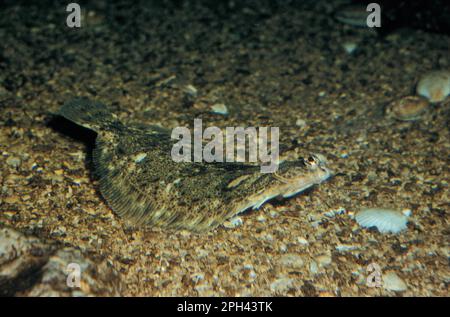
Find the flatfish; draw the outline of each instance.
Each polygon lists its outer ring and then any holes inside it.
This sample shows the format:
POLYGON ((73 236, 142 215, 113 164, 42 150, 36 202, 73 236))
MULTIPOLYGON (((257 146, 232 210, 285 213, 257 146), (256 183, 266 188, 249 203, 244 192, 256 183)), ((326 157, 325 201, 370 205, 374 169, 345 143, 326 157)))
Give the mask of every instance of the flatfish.
POLYGON ((267 201, 276 197, 288 198, 328 179, 332 174, 323 156, 314 154, 291 161, 281 161, 275 173, 261 173, 260 166, 248 163, 206 162, 175 162, 171 156, 171 150, 177 140, 172 139, 169 131, 158 127, 138 127, 125 125, 102 103, 84 98, 76 98, 65 103, 57 114, 97 133, 93 156, 95 172, 99 180, 100 191, 110 208, 117 214, 135 224, 139 224, 174 229, 184 229, 196 232, 202 232, 215 228, 228 219, 248 209, 258 209, 267 201))

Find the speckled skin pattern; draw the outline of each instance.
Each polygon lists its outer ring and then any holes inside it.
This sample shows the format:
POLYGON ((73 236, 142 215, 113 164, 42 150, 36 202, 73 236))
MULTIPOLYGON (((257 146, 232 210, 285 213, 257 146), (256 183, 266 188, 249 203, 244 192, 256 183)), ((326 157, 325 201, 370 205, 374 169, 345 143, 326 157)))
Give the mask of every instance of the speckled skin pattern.
POLYGON ((317 156, 313 155, 306 159, 281 162, 276 173, 261 173, 259 166, 253 164, 216 162, 210 163, 175 162, 170 155, 172 147, 175 142, 166 130, 155 127, 132 127, 123 125, 103 104, 83 98, 76 98, 64 104, 58 114, 98 133, 93 156, 96 171, 100 180, 100 190, 110 207, 120 215, 138 224, 146 224, 178 229, 186 229, 199 232, 216 227, 232 216, 251 208, 257 209, 266 201, 279 196, 289 197, 325 180, 331 176, 331 171, 325 166, 325 162, 317 156))

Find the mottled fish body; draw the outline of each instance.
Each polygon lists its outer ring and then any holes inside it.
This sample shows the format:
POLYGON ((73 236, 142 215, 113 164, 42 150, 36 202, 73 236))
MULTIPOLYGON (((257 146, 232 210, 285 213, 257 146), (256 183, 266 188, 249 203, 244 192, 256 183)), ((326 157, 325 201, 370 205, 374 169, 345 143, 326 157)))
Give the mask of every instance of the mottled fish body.
POLYGON ((215 228, 229 218, 250 208, 257 209, 267 201, 276 197, 288 198, 330 177, 331 173, 321 156, 313 155, 305 159, 281 162, 276 173, 261 173, 259 166, 245 163, 213 163, 175 162, 171 156, 171 149, 175 142, 168 131, 156 127, 140 128, 123 125, 103 104, 83 98, 76 98, 63 105, 58 114, 77 124, 95 131, 97 135, 93 156, 95 171, 99 179, 100 190, 108 205, 119 215, 135 223, 174 229, 184 229, 200 232, 215 228))

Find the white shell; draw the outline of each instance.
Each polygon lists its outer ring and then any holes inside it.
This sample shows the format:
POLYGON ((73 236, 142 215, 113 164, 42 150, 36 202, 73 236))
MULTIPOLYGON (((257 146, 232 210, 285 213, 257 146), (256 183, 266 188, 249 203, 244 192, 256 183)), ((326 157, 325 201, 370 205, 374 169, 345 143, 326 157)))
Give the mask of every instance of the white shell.
POLYGON ((424 75, 418 83, 416 89, 417 94, 428 98, 430 102, 440 102, 444 100, 450 93, 450 71, 433 71, 428 73, 424 75))
POLYGON ((397 233, 407 228, 408 217, 404 214, 400 212, 394 210, 374 208, 372 209, 365 209, 360 211, 356 213, 355 218, 359 225, 366 228, 375 227, 382 233, 397 233))

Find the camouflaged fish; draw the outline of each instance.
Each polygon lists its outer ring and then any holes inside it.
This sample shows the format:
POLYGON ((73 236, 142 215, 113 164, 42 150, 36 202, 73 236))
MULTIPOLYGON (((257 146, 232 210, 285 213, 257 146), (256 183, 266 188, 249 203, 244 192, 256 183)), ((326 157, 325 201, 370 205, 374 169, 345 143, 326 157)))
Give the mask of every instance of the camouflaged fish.
POLYGON ((83 98, 77 98, 64 104, 58 114, 75 123, 96 132, 97 136, 93 156, 95 171, 99 179, 100 191, 113 211, 134 223, 177 229, 184 229, 200 232, 215 228, 229 218, 251 208, 258 209, 267 201, 276 197, 287 198, 297 194, 314 185, 320 183, 330 177, 331 173, 321 156, 313 155, 305 159, 281 162, 276 173, 261 173, 259 166, 247 163, 219 163, 173 162, 171 155, 172 146, 178 141, 173 139, 168 131, 157 127, 138 128, 124 125, 103 104, 83 98))

